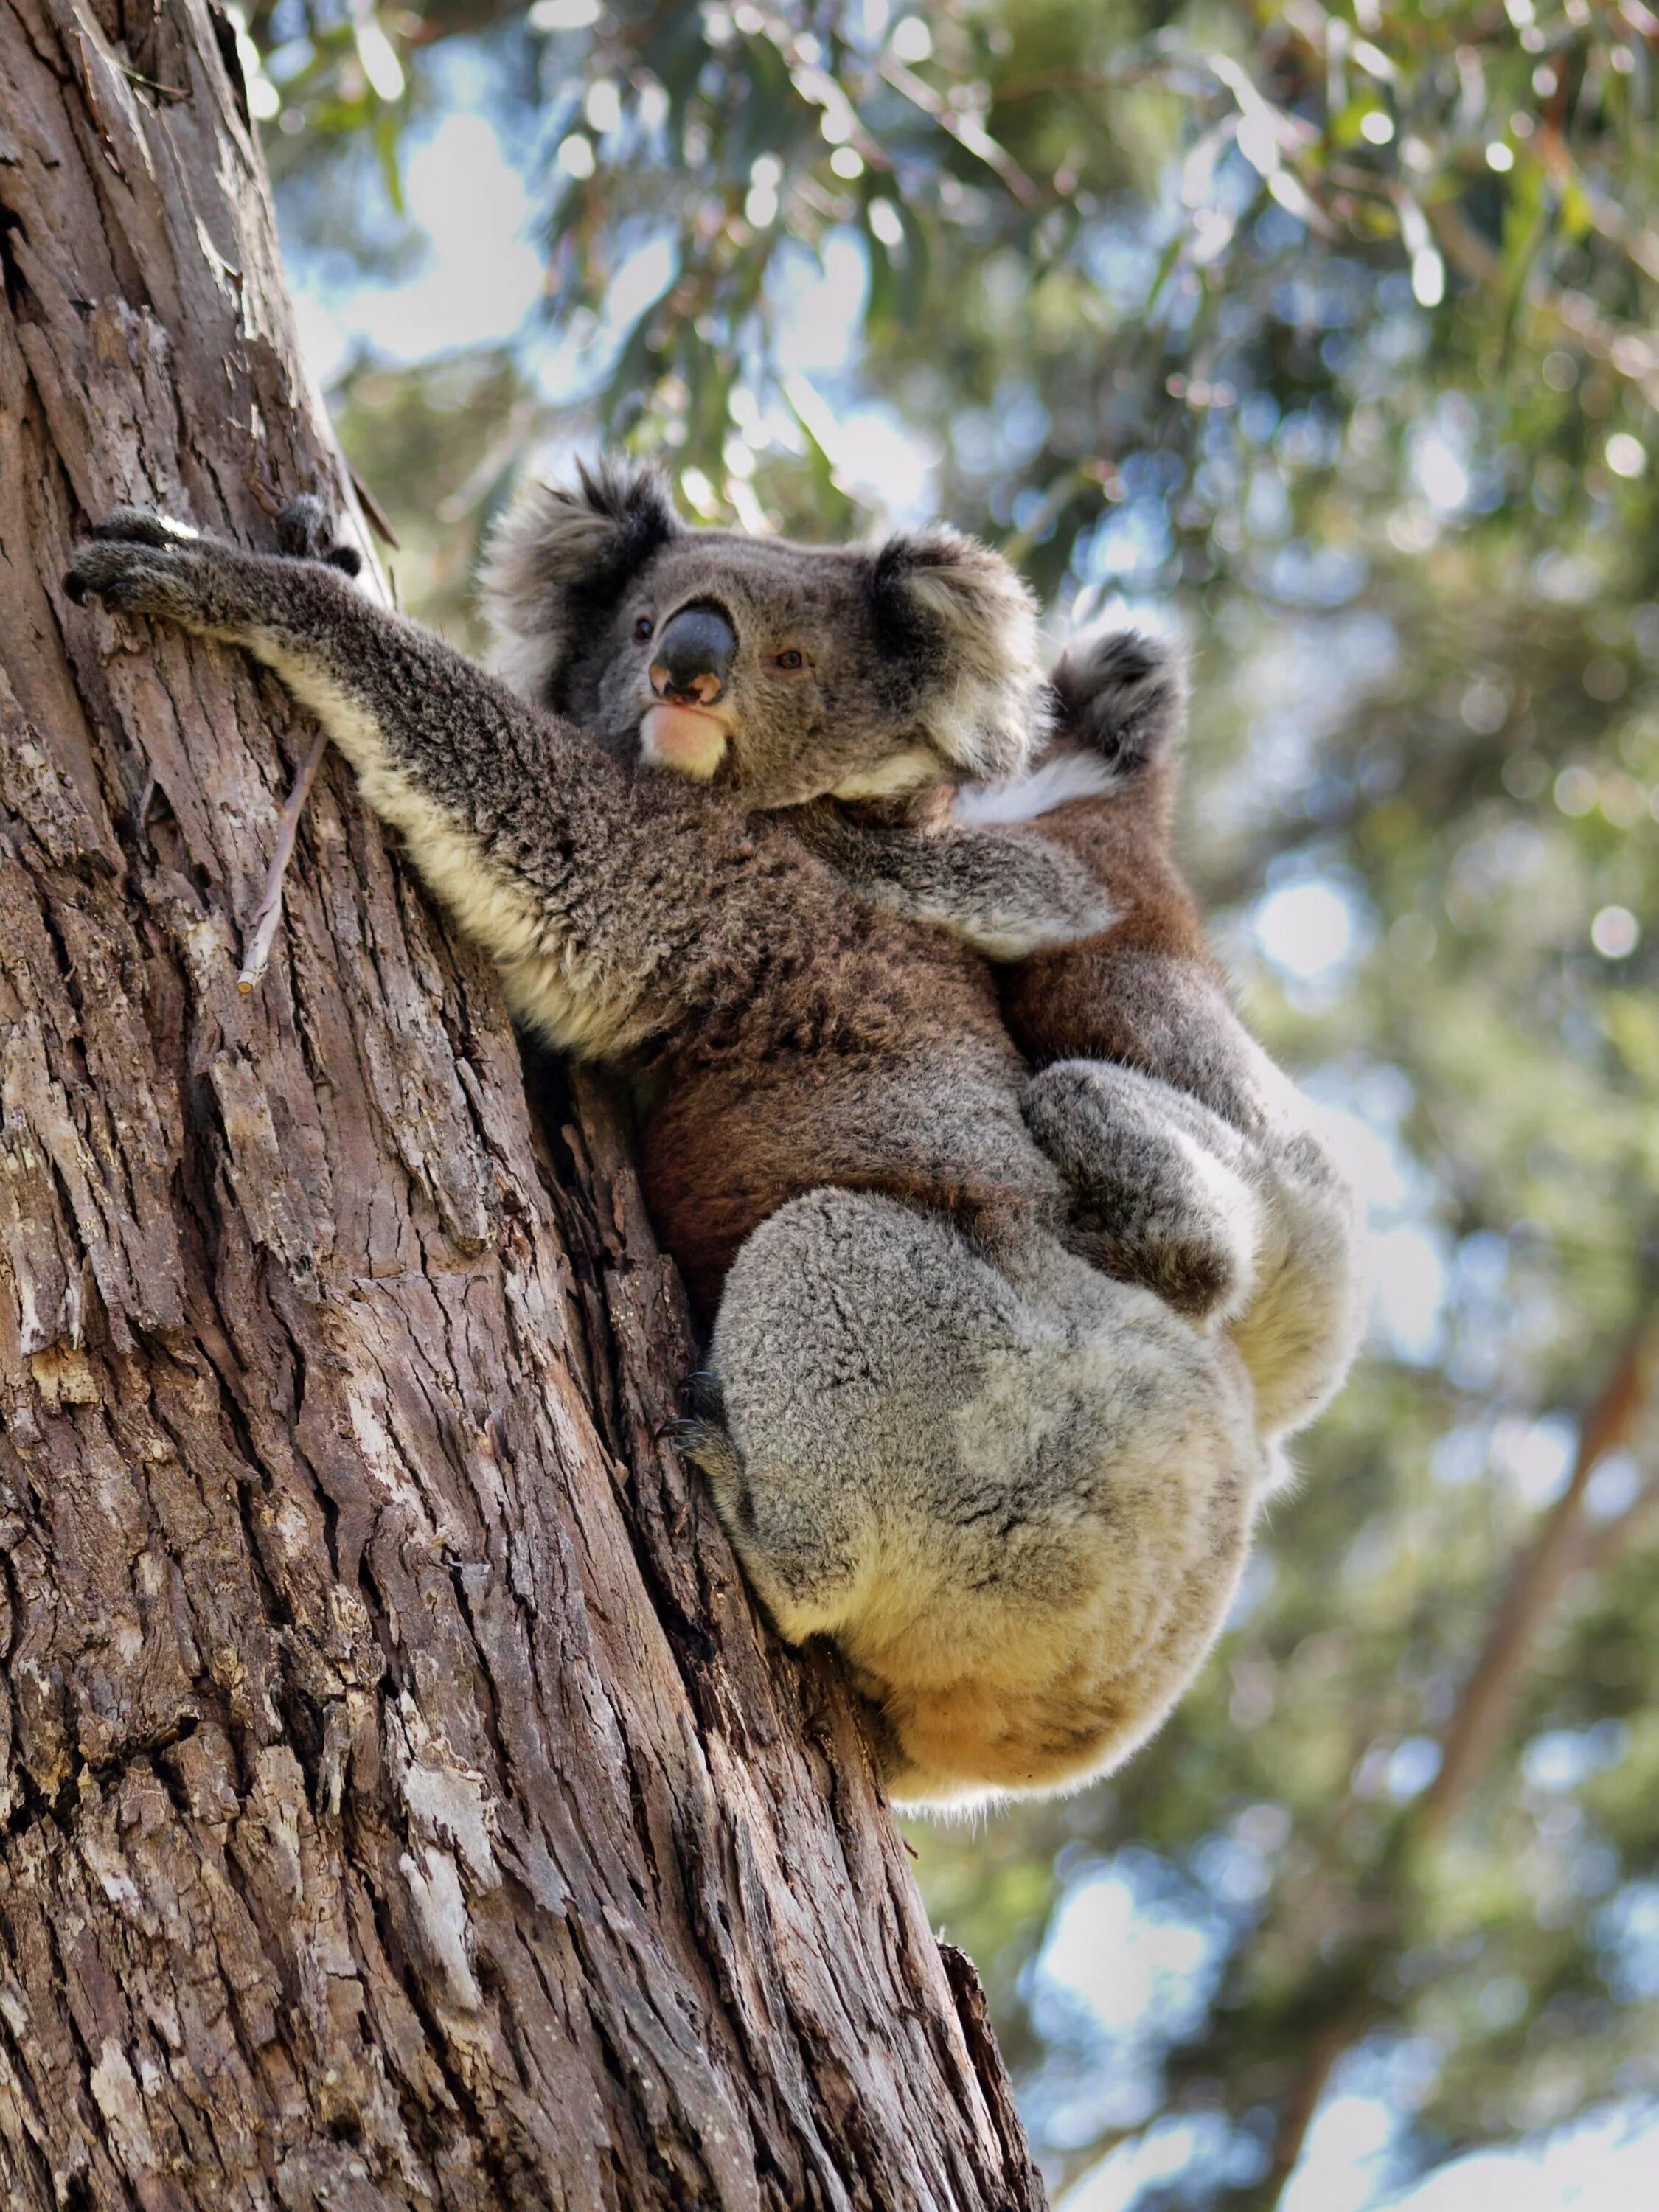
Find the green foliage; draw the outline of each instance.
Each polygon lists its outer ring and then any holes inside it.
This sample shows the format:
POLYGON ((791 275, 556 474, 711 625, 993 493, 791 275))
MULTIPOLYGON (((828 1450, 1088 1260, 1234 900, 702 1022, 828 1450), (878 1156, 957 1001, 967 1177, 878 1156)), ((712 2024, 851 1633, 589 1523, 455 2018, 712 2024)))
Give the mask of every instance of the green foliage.
POLYGON ((349 370, 332 395, 334 420, 356 471, 374 490, 382 521, 392 532, 386 562, 398 599, 471 650, 483 650, 486 641, 472 605, 472 585, 482 531, 511 492, 519 453, 527 435, 547 415, 525 391, 509 356, 483 349, 442 360, 419 373, 392 372, 363 362, 349 370))
POLYGON ((1191 2120, 1187 2162, 1139 2202, 1273 2204, 1327 2086, 1369 2082, 1397 2114, 1401 2170, 1659 2089, 1659 1611, 1651 1411, 1639 1393, 1588 1491, 1569 1577, 1515 1655, 1502 1740, 1437 1826, 1431 1778, 1496 1606, 1626 1343, 1650 1315, 1659 1155, 1659 546, 1654 509, 1659 250, 1651 99, 1659 20, 1636 0, 1226 7, 1093 0, 975 0, 892 20, 882 0, 780 5, 448 6, 379 19, 406 82, 383 98, 363 57, 364 15, 286 0, 253 22, 268 47, 285 217, 301 248, 405 252, 392 189, 404 134, 441 100, 443 42, 459 36, 493 69, 504 126, 538 138, 550 324, 514 352, 349 375, 339 396, 346 444, 408 549, 396 558, 405 599, 468 635, 464 576, 515 464, 548 435, 623 438, 669 460, 695 513, 805 534, 846 532, 879 512, 853 426, 872 410, 925 453, 938 508, 1013 550, 1063 617, 1085 618, 1113 592, 1175 603, 1194 631, 1199 680, 1186 844, 1252 1018, 1272 1046, 1372 1132, 1383 1277, 1421 1323, 1390 1330, 1304 1449, 1299 1492, 1277 1506, 1224 1650, 1174 1722, 1120 1777, 1074 1800, 915 1838, 934 1912, 981 1961, 1040 2148, 1057 2174, 1083 2172, 1109 2146, 1191 2120), (1066 1981, 1069 1915, 1124 1883, 1147 1930, 1191 1934, 1177 1995, 1123 2026, 1066 1981), (848 252, 863 274, 855 349, 839 368, 791 366, 801 273, 848 252))

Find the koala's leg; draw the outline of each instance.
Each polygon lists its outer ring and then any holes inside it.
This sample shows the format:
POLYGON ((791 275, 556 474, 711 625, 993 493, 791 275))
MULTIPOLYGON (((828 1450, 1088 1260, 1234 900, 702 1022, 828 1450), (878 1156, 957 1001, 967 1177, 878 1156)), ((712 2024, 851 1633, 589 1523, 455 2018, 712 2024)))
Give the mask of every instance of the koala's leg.
POLYGON ((515 1010, 558 1042, 599 1054, 641 1041, 689 1009, 701 984, 687 951, 708 935, 709 911, 735 876, 686 809, 665 805, 647 822, 617 766, 568 723, 535 710, 437 638, 352 589, 319 503, 306 499, 283 511, 276 555, 253 554, 141 509, 118 509, 77 551, 65 586, 75 599, 94 594, 112 611, 154 617, 243 647, 274 671, 322 725, 356 769, 366 803, 401 832, 416 865, 464 927, 495 956, 515 1010))
POLYGON ((1254 1273, 1248 1296, 1231 1317, 1231 1335, 1255 1383, 1263 1434, 1279 1438, 1307 1425, 1335 1394, 1352 1362, 1364 1328, 1367 1297, 1359 1210, 1354 1193, 1317 1131, 1317 1111, 1217 995, 1213 1020, 1185 1019, 1172 1054, 1194 1090, 1216 1110, 1204 1118, 1212 1129, 1218 1117, 1236 1150, 1228 1158, 1255 1196, 1257 1228, 1254 1273))
POLYGON ((1116 918, 1114 909, 1084 865, 1068 852, 1030 836, 951 827, 934 832, 867 823, 826 803, 793 812, 789 820, 803 841, 834 867, 859 897, 945 929, 992 960, 1016 961, 1044 949, 1069 945, 1103 933, 1116 918))
POLYGON ((1311 1128, 1277 1117, 1275 1127, 1257 1146, 1254 1181, 1261 1195, 1263 1225, 1254 1291, 1232 1325, 1232 1339, 1254 1380, 1263 1433, 1276 1437, 1304 1428, 1332 1399, 1349 1370, 1364 1328, 1367 1298, 1359 1209, 1352 1189, 1311 1128))
POLYGON ((1260 1199, 1252 1186, 1247 1146, 1237 1133, 1198 1103, 1160 1080, 1108 1062, 1071 1060, 1056 1063, 1031 1081, 1022 1102, 1029 1127, 1073 1191, 1076 1245, 1110 1275, 1145 1285, 1186 1316, 1226 1322, 1243 1310, 1252 1291, 1261 1226, 1260 1199))
POLYGON ((1182 1312, 1225 1323, 1255 1386, 1262 1433, 1277 1438, 1306 1425, 1333 1397, 1351 1366, 1364 1325, 1365 1294, 1358 1207, 1351 1188, 1310 1127, 1313 1109, 1237 1024, 1216 1039, 1210 1059, 1211 1091, 1228 1105, 1226 1118, 1171 1083, 1098 1060, 1060 1062, 1034 1079, 1025 1096, 1027 1123, 1079 1197, 1079 1248, 1110 1273, 1151 1286, 1182 1312))
POLYGON ((1144 1291, 1106 1279, 1046 1237, 1035 1237, 1017 1261, 993 1267, 954 1226, 884 1198, 829 1190, 790 1202, 750 1237, 728 1278, 713 1340, 729 1433, 707 1462, 717 1502, 753 1586, 787 1638, 832 1636, 882 1716, 895 1793, 920 1802, 1054 1786, 1103 1770, 1144 1739, 1197 1668, 1224 1618, 1267 1464, 1255 1436, 1249 1383, 1226 1341, 1204 1338, 1144 1291))

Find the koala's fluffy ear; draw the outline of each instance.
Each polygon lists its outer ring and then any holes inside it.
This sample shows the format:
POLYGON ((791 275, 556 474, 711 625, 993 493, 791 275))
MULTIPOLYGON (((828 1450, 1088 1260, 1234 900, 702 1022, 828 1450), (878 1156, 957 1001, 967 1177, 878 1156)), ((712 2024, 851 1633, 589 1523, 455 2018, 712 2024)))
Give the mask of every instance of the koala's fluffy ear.
POLYGON ((890 538, 874 554, 871 581, 878 648, 923 670, 920 719, 928 740, 943 757, 972 780, 994 781, 1017 775, 1026 767, 1047 727, 1047 693, 1036 665, 1036 608, 1032 594, 1009 563, 987 546, 947 528, 890 538))
POLYGON ((1179 639, 1144 631, 1102 629, 1070 644, 1052 674, 1060 736, 1067 748, 1086 749, 1098 756, 1122 779, 1170 759, 1185 738, 1188 693, 1186 653, 1179 639))
POLYGON ((492 661, 498 673, 523 695, 546 704, 556 695, 558 673, 571 647, 644 563, 682 529, 663 477, 649 467, 607 458, 592 466, 580 463, 574 487, 534 483, 523 491, 491 534, 480 580, 481 601, 496 640, 492 661))

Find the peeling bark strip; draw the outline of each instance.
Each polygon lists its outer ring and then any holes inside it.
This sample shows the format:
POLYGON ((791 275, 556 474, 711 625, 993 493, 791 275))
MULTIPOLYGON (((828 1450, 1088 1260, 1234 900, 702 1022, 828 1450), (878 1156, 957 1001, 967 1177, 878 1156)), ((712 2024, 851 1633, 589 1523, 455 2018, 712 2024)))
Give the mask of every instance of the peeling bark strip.
POLYGON ((539 1152, 494 980, 445 934, 331 762, 301 830, 283 931, 261 988, 238 992, 239 953, 312 732, 240 658, 65 606, 58 583, 72 540, 107 506, 135 498, 262 540, 283 496, 342 483, 337 456, 298 375, 263 174, 228 63, 234 43, 203 0, 0 0, 0 2200, 15 2208, 762 2207, 1036 2208, 1041 2201, 968 1971, 942 1964, 836 1680, 764 1642, 702 1498, 651 1441, 687 1356, 678 1290, 652 1245, 613 1113, 582 1085, 539 1152))

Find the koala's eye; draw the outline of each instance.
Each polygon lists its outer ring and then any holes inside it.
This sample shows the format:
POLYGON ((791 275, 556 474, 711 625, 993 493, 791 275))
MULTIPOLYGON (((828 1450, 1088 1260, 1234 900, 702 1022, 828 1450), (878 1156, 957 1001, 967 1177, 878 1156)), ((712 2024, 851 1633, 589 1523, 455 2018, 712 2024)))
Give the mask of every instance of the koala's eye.
POLYGON ((655 624, 649 617, 642 615, 636 618, 633 627, 633 635, 636 641, 646 641, 653 636, 655 624))
POLYGON ((797 672, 805 669, 807 664, 805 655, 799 648, 789 648, 772 656, 772 665, 777 670, 786 672, 797 672))

